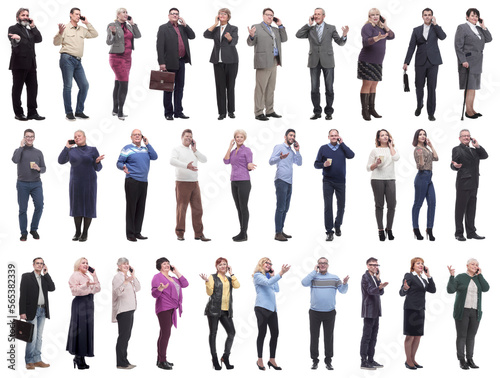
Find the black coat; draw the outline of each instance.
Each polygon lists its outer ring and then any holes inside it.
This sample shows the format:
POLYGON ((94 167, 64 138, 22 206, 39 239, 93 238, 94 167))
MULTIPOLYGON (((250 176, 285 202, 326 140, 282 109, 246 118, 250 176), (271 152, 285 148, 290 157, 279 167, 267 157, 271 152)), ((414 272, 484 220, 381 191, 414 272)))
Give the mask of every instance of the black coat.
POLYGON ((456 186, 456 190, 473 190, 478 188, 479 180, 479 166, 480 160, 488 158, 488 154, 483 147, 475 148, 470 148, 461 143, 460 145, 452 149, 452 161, 463 165, 458 169, 451 163, 451 169, 457 171, 456 186))
MULTIPOLYGON (((20 287, 19 308, 19 314, 26 314, 27 320, 32 320, 35 318, 37 309, 39 293, 39 287, 34 272, 22 274, 20 287)), ((42 290, 45 303, 45 314, 46 318, 50 319, 48 291, 49 292, 55 291, 55 286, 49 274, 41 275, 42 290)))
POLYGON ((361 282, 362 298, 362 310, 361 314, 362 318, 377 318, 381 316, 381 301, 380 296, 384 294, 384 289, 379 289, 380 283, 382 282, 375 277, 376 276, 372 277, 368 270, 363 274, 361 282), (376 280, 377 284, 374 283, 373 277, 376 280))
POLYGON ((229 33, 233 39, 229 42, 225 36, 220 37, 220 26, 218 26, 212 31, 206 30, 203 35, 205 38, 214 40, 214 47, 210 58, 210 62, 214 64, 219 63, 219 52, 220 52, 223 63, 228 64, 238 63, 238 54, 236 49, 236 45, 238 42, 238 28, 228 23, 225 28, 224 33, 229 33))
POLYGON ((425 310, 425 292, 436 293, 436 288, 432 277, 427 280, 423 278, 424 286, 418 277, 411 273, 406 273, 404 277, 403 283, 401 288, 399 292, 401 296, 406 296, 404 304, 404 310, 425 310), (404 279, 410 287, 407 291, 404 291, 404 279))
MULTIPOLYGON (((221 280, 216 273, 212 275, 214 282, 214 287, 212 295, 210 297, 205 309, 205 316, 220 317, 223 291, 223 284, 221 280)), ((233 314, 232 303, 232 289, 233 289, 231 277, 227 277, 229 284, 229 306, 228 308, 229 318, 232 318, 233 314)))
POLYGON ((21 38, 20 43, 17 43, 9 37, 12 45, 12 51, 9 68, 10 70, 19 69, 29 70, 36 67, 35 43, 39 43, 42 41, 42 37, 37 27, 28 30, 20 24, 16 24, 8 28, 8 34, 18 34, 21 38))
POLYGON ((430 27, 427 40, 423 37, 423 25, 415 28, 413 30, 406 56, 404 62, 409 65, 411 60, 416 47, 417 49, 415 60, 415 66, 424 66, 427 60, 427 58, 432 65, 442 65, 442 60, 438 44, 438 40, 445 40, 446 35, 440 26, 431 24, 430 27))
MULTIPOLYGON (((168 71, 169 70, 179 70, 179 49, 178 36, 171 22, 168 22, 160 26, 157 35, 157 47, 158 61, 159 65, 165 64, 168 71)), ((186 53, 184 57, 186 63, 191 64, 191 58, 188 39, 195 39, 195 32, 187 25, 185 26, 180 24, 178 25, 182 40, 184 44, 186 53)))

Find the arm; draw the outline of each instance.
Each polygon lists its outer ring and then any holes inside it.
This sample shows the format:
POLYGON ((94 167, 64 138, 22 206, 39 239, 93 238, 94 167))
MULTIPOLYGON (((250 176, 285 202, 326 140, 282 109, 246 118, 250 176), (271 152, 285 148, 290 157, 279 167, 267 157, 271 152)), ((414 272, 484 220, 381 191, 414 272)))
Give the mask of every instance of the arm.
POLYGON ((179 285, 180 283, 181 288, 185 288, 189 286, 189 284, 187 280, 184 276, 180 276, 182 277, 178 277, 179 285))
POLYGON ((432 293, 436 293, 436 289, 435 284, 432 277, 428 278, 429 285, 427 286, 426 291, 432 293))
POLYGON ((84 38, 90 39, 91 38, 95 38, 98 36, 98 32, 93 28, 93 26, 89 23, 86 24, 87 30, 85 34, 84 38))
POLYGON ((395 35, 393 31, 391 30, 390 30, 386 33, 389 35, 385 38, 388 40, 391 40, 395 38, 395 35))
POLYGON ((235 289, 240 288, 240 284, 238 280, 234 274, 231 276, 232 286, 235 289))
POLYGON ((490 287, 488 283, 484 278, 484 277, 481 272, 477 277, 479 282, 481 286, 481 290, 482 292, 486 292, 489 291, 490 287))
POLYGON ((326 159, 323 154, 322 152, 323 148, 323 145, 318 151, 318 153, 316 159, 314 163, 314 167, 317 169, 321 169, 325 168, 324 163, 326 159))
POLYGON ((483 31, 485 39, 485 43, 488 43, 492 41, 492 37, 491 34, 488 29, 483 29, 483 31))
POLYGON ((184 28, 184 30, 188 39, 195 39, 195 34, 193 30, 187 25, 185 25, 184 28))
POLYGON ((231 45, 236 46, 238 42, 239 38, 238 33, 238 29, 236 26, 230 25, 234 28, 230 34, 232 39, 229 41, 228 39, 228 44, 231 45))
POLYGON ((377 42, 378 41, 374 39, 376 38, 372 36, 373 26, 370 24, 365 24, 362 29, 361 32, 362 41, 363 47, 368 47, 373 44, 377 42))
POLYGON ((47 289, 47 291, 51 292, 55 291, 55 285, 50 276, 48 272, 41 277, 41 279, 45 282, 47 289))
POLYGON ((170 284, 167 280, 167 284, 163 290, 161 291, 157 288, 160 286, 161 282, 161 278, 158 274, 153 277, 153 279, 151 285, 152 286, 151 291, 152 296, 157 299, 158 298, 163 294, 161 293, 165 292, 166 295, 168 291, 167 288, 170 284))
POLYGON ((42 37, 40 32, 36 26, 33 26, 31 29, 32 34, 33 32, 34 38, 35 43, 39 43, 42 42, 42 37))
POLYGON ((455 171, 458 171, 460 168, 455 167, 453 163, 454 162, 458 164, 461 164, 461 154, 460 147, 454 147, 452 151, 452 163, 450 164, 450 168, 455 171))
MULTIPOLYGON (((264 286, 274 286, 274 284, 278 282, 281 278, 280 274, 278 273, 269 279, 263 274, 261 273, 255 273, 253 279, 254 277, 254 283, 257 287, 257 285, 264 286)), ((279 287, 278 290, 274 290, 279 292, 279 287)))
POLYGON ((311 30, 312 26, 308 25, 310 24, 306 24, 298 30, 296 34, 296 38, 303 39, 304 39, 308 38, 310 30, 311 30))
POLYGON ((250 29, 256 28, 255 33, 253 37, 249 34, 248 38, 247 39, 247 45, 249 46, 253 46, 257 44, 257 40, 258 34, 257 27, 260 25, 252 25, 252 28, 250 29))
POLYGON ((272 165, 274 165, 278 163, 281 159, 280 160, 281 145, 276 145, 273 150, 272 154, 269 160, 269 164, 272 165))
POLYGON ((43 154, 40 150, 40 164, 38 165, 40 169, 40 174, 42 174, 46 172, 46 167, 43 154))
POLYGON ((485 149, 481 146, 478 148, 476 148, 476 152, 478 153, 479 157, 479 159, 483 160, 488 158, 488 154, 485 149))
POLYGON ((413 30, 413 31, 408 48, 406 56, 404 62, 405 65, 409 65, 410 63, 415 50, 416 46, 417 39, 415 30, 413 30))
POLYGON ((56 46, 60 46, 62 44, 63 36, 63 35, 58 32, 54 37, 53 40, 53 44, 56 46))
POLYGON ((130 283, 127 281, 125 275, 121 273, 117 273, 113 279, 112 284, 112 288, 113 294, 119 297, 120 296, 124 293, 126 285, 130 283))
POLYGON ((157 54, 158 64, 160 65, 164 65, 166 64, 165 57, 165 47, 166 31, 166 27, 165 25, 161 25, 158 30, 157 35, 157 44, 156 42, 157 54))
POLYGON ((368 172, 370 172, 377 168, 379 164, 377 164, 377 161, 378 159, 376 155, 376 149, 373 149, 370 154, 368 160, 367 165, 366 167, 368 172))
POLYGON ((206 287, 206 292, 208 296, 212 296, 214 288, 214 280, 212 275, 210 275, 207 282, 205 283, 206 287))
POLYGON ((306 276, 301 282, 304 287, 310 287, 313 279, 315 278, 317 274, 318 274, 316 270, 314 270, 306 276))
POLYGON ((296 150, 293 156, 293 161, 297 166, 301 166, 302 164, 302 157, 300 153, 300 151, 296 150))
POLYGON ((156 152, 150 143, 147 144, 148 152, 149 156, 151 160, 157 160, 158 158, 158 156, 156 152))
POLYGON ((332 37, 335 42, 340 46, 341 46, 345 45, 347 38, 348 37, 340 37, 337 31, 335 26, 332 25, 333 29, 332 37))
POLYGON ((431 23, 431 28, 433 28, 434 29, 439 40, 444 40, 447 36, 446 34, 439 25, 432 25, 431 23))
POLYGON ((218 25, 218 21, 217 23, 213 25, 209 28, 203 33, 203 37, 208 39, 212 39, 216 38, 213 36, 215 35, 214 30, 218 25))
POLYGON ((70 289, 73 296, 83 296, 87 295, 91 293, 91 286, 87 286, 87 285, 88 280, 83 283, 84 279, 79 280, 77 276, 74 273, 70 278, 69 283, 70 289))
POLYGON ((425 163, 423 153, 419 155, 417 151, 418 151, 420 147, 416 147, 414 150, 414 158, 417 165, 417 169, 422 169, 425 163))
POLYGON ((339 292, 343 294, 347 293, 348 289, 348 283, 344 283, 346 284, 342 284, 338 289, 339 292))
POLYGON ((98 162, 100 163, 95 163, 95 160, 100 156, 98 151, 97 148, 94 147, 93 149, 93 153, 94 169, 98 172, 102 169, 102 165, 100 161, 98 162))
POLYGON ((111 45, 114 44, 115 40, 116 31, 114 32, 112 32, 110 27, 113 26, 115 26, 115 23, 110 23, 107 28, 107 37, 106 41, 107 45, 111 45))
POLYGON ((170 162, 171 165, 178 168, 186 168, 189 162, 184 162, 180 160, 180 153, 178 149, 179 148, 174 148, 172 151, 170 162))
POLYGON ((13 163, 17 164, 21 161, 22 155, 24 148, 22 147, 18 147, 14 152, 12 159, 13 163))
POLYGON ((410 289, 405 290, 404 285, 405 287, 405 281, 407 285, 411 287, 411 281, 412 277, 411 273, 406 273, 404 277, 402 286, 401 287, 399 292, 400 296, 406 296, 409 290, 410 289))
MULTIPOLYGON (((464 48, 465 40, 465 33, 463 29, 463 25, 459 25, 456 32, 455 37, 455 50, 457 57, 458 60, 460 64, 467 62, 467 60, 465 56, 464 48)), ((468 27, 467 25, 464 26, 468 27)))
POLYGON ((58 158, 58 163, 60 164, 64 164, 68 162, 69 160, 69 153, 70 149, 66 147, 64 147, 64 148, 60 154, 58 158))
POLYGON ((138 27, 138 25, 134 23, 132 26, 132 33, 134 37, 135 38, 137 39, 142 37, 142 36, 138 27))
POLYGON ((447 286, 447 292, 450 294, 452 294, 456 292, 458 288, 458 283, 456 279, 453 275, 450 275, 447 286))
POLYGON ((343 141, 340 145, 340 147, 344 152, 345 157, 348 159, 350 159, 354 158, 355 154, 343 141))
POLYGON ((123 171, 123 169, 126 164, 128 157, 126 154, 126 148, 124 147, 121 151, 120 156, 119 154, 118 160, 116 164, 117 168, 121 171, 123 171))
POLYGON ((391 157, 393 161, 398 161, 400 158, 400 156, 396 149, 391 145, 390 147, 391 157))
POLYGON ((207 161, 207 160, 206 156, 202 154, 202 153, 198 151, 200 150, 196 150, 196 152, 194 152, 194 154, 198 160, 198 161, 202 163, 206 163, 207 161))
POLYGON ((378 285, 376 286, 371 285, 370 279, 372 281, 371 277, 366 277, 366 275, 363 275, 362 278, 361 287, 362 285, 362 290, 368 294, 369 295, 380 295, 383 293, 383 289, 379 289, 378 285))
POLYGON ((26 315, 27 309, 26 302, 26 298, 28 290, 28 286, 26 281, 27 279, 24 274, 23 274, 20 285, 19 298, 19 314, 22 315, 26 315))

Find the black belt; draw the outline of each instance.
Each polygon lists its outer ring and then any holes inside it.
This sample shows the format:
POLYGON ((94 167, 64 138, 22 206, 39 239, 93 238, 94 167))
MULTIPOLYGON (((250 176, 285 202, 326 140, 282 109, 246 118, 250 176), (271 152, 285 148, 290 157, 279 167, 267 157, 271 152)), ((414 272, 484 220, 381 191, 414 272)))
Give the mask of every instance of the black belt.
POLYGON ((43 305, 37 305, 38 308, 45 308, 45 304, 41 304, 43 305))
POLYGON ((81 61, 82 58, 80 57, 74 56, 70 54, 66 53, 61 53, 64 54, 69 55, 70 56, 80 61, 81 61))

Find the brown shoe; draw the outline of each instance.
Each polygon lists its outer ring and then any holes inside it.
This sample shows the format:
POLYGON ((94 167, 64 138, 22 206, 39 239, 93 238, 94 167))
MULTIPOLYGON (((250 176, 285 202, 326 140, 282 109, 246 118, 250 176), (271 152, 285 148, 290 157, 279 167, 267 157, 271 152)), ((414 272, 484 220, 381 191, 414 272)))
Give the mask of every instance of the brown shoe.
POLYGON ((50 364, 45 363, 42 361, 40 361, 33 364, 34 367, 42 368, 46 368, 50 367, 50 364))
POLYGON ((275 240, 280 241, 288 241, 288 239, 284 236, 282 232, 280 233, 276 233, 275 236, 275 240))
POLYGON ((34 370, 35 368, 35 367, 33 363, 30 363, 26 364, 26 369, 29 370, 34 370))
POLYGON ((203 234, 201 236, 197 237, 195 237, 195 240, 201 240, 203 242, 207 242, 212 240, 210 238, 206 238, 203 234))

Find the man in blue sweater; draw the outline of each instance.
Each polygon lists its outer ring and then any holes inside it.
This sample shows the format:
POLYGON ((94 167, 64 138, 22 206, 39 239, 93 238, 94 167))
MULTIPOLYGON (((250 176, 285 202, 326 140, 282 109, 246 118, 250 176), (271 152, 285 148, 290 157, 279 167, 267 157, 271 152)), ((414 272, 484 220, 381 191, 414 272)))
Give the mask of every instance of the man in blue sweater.
POLYGON ((335 235, 341 236, 341 227, 343 220, 345 205, 346 159, 352 159, 355 154, 350 148, 346 146, 336 129, 330 129, 328 137, 331 142, 320 147, 314 166, 315 168, 323 170, 323 186, 324 208, 324 219, 326 232, 327 236, 326 241, 333 241, 333 228, 335 228, 335 235), (333 220, 333 210, 332 205, 334 192, 337 200, 337 214, 334 224, 333 220))
POLYGON ((318 347, 321 322, 323 323, 325 354, 325 362, 327 370, 334 370, 331 363, 333 355, 333 335, 336 312, 335 308, 337 291, 343 294, 347 293, 349 276, 346 276, 342 281, 338 276, 328 273, 328 259, 321 257, 318 262, 313 271, 306 276, 302 281, 302 285, 306 287, 311 287, 311 306, 309 311, 310 327, 310 354, 313 361, 312 369, 317 369, 319 361, 319 352, 318 347))
POLYGON ((117 168, 126 173, 125 187, 126 199, 126 236, 129 241, 134 242, 138 239, 143 240, 148 238, 141 235, 142 226, 145 210, 148 182, 148 176, 150 165, 150 160, 156 160, 158 156, 155 150, 149 143, 147 138, 143 136, 140 130, 136 129, 132 131, 131 137, 132 143, 125 146, 121 152, 117 162, 117 168), (144 141, 145 146, 141 146, 141 141, 144 141))

